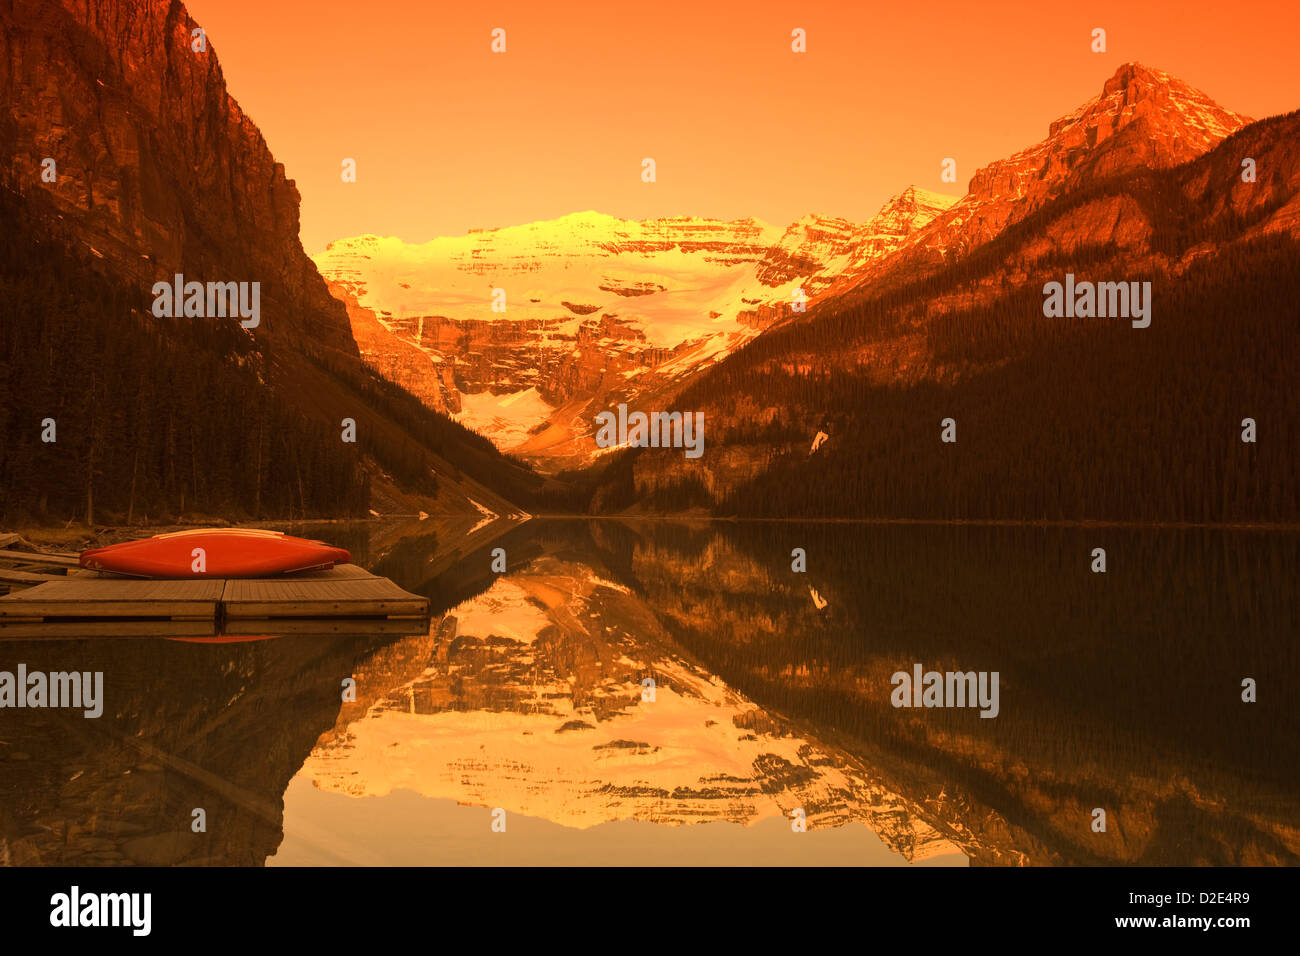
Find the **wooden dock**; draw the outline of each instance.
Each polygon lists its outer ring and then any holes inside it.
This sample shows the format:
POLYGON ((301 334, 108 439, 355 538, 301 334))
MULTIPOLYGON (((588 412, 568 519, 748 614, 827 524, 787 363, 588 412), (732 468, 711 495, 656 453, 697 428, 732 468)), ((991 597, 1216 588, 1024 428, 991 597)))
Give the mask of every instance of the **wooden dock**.
MULTIPOLYGON (((41 582, 21 581, 30 587, 0 598, 0 630, 15 624, 60 624, 63 631, 84 628, 87 636, 97 629, 86 625, 128 625, 121 634, 138 625, 203 625, 181 628, 182 632, 204 630, 210 627, 248 633, 270 626, 283 630, 304 630, 291 622, 337 620, 336 632, 346 632, 352 622, 422 621, 429 616, 429 599, 400 589, 395 583, 350 564, 326 570, 253 579, 135 579, 77 570, 65 576, 29 575, 41 582)), ((117 631, 113 626, 99 631, 117 631)))

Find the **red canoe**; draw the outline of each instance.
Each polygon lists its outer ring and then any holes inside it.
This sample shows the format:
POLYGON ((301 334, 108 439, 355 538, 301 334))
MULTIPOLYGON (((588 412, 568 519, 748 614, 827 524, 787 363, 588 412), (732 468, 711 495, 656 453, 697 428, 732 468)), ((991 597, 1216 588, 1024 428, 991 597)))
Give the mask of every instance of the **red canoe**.
POLYGON ((82 568, 145 577, 172 578, 200 578, 259 577, 289 572, 331 568, 337 563, 348 563, 351 559, 348 551, 317 541, 288 536, 280 532, 248 529, 201 529, 171 533, 84 551, 79 555, 82 568))

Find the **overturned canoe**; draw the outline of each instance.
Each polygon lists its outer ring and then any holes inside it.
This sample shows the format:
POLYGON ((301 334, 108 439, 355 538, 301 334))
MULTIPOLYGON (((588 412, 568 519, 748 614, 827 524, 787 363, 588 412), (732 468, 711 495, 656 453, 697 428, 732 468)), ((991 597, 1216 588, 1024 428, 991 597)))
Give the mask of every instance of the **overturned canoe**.
POLYGON ((323 569, 350 562, 350 552, 318 541, 288 536, 280 532, 248 529, 200 529, 170 533, 84 551, 79 555, 81 568, 145 577, 169 578, 260 577, 289 572, 323 569))

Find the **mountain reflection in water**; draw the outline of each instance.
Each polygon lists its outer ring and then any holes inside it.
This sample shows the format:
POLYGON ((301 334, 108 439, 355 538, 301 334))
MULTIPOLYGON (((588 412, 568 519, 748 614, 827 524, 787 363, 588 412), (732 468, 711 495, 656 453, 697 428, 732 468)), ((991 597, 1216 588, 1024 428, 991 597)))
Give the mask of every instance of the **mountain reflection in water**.
POLYGON ((107 708, 98 722, 38 711, 0 711, 0 849, 13 863, 466 863, 1129 864, 1300 862, 1300 771, 1284 755, 1295 741, 1296 535, 1243 531, 635 522, 535 519, 495 537, 481 529, 466 547, 462 529, 364 527, 347 545, 374 570, 434 599, 430 632, 412 637, 289 636, 266 642, 204 646, 142 640, 0 642, 0 668, 105 670, 107 708), (977 709, 893 709, 889 676, 919 663, 928 670, 999 671, 1002 705, 997 719, 980 719, 977 709), (1092 547, 1107 548, 1109 572, 1090 573, 1092 547), (1242 678, 1259 681, 1259 703, 1241 702, 1242 678), (492 574, 490 548, 506 549, 508 572, 492 574), (207 809, 207 833, 189 831, 193 807, 207 809), (339 704, 345 677, 356 678, 357 702, 339 704), (807 573, 791 571, 793 548, 807 550, 807 573), (1094 807, 1107 810, 1107 832, 1091 831, 1094 807), (491 829, 496 809, 504 811, 505 833, 491 829), (791 828, 801 810, 808 832, 791 828))

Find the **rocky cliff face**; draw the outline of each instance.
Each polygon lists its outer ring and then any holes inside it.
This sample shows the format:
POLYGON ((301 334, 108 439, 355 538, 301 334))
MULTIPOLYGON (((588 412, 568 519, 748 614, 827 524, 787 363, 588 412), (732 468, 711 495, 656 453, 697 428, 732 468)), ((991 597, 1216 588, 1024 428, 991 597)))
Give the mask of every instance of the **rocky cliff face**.
POLYGON ((884 256, 955 200, 912 188, 892 200, 867 224, 809 215, 782 231, 752 219, 728 222, 686 217, 636 222, 588 212, 523 226, 481 231, 413 246, 392 238, 364 236, 336 241, 315 259, 338 297, 347 302, 353 329, 366 360, 379 371, 492 439, 500 446, 550 468, 588 463, 595 450, 590 433, 595 414, 614 403, 666 398, 685 383, 791 312, 799 293, 813 298, 845 271, 884 256))
MULTIPOLYGON (((177 0, 0 0, 0 183, 37 222, 57 233, 54 240, 125 288, 132 311, 165 343, 171 334, 196 335, 217 360, 250 368, 267 402, 288 410, 300 431, 288 437, 295 453, 310 457, 303 444, 332 440, 345 416, 358 422, 357 466, 370 474, 371 511, 476 513, 480 501, 504 514, 511 505, 488 487, 532 480, 517 464, 503 462, 492 447, 376 384, 362 365, 345 306, 333 297, 299 242, 299 194, 252 121, 229 94, 212 42, 177 0), (260 283, 259 325, 241 330, 232 318, 214 334, 152 318, 153 284, 179 274, 192 283, 260 283)), ((15 248, 36 240, 21 229, 4 236, 15 248)), ((261 500, 246 492, 240 505, 253 514, 261 500)), ((83 406, 90 401, 77 392, 70 401, 83 406)), ((506 493, 524 494, 523 485, 515 484, 506 493)))
POLYGON ((299 195, 252 122, 227 91, 219 61, 209 38, 204 49, 195 50, 197 24, 177 0, 123 0, 111 4, 89 0, 11 0, 0 5, 0 166, 24 193, 45 192, 77 236, 114 270, 137 280, 142 287, 141 309, 149 309, 151 283, 181 273, 197 281, 260 281, 262 325, 253 334, 299 345, 356 354, 344 309, 331 297, 298 240, 299 195), (44 159, 53 159, 57 178, 51 183, 42 178, 44 159))

